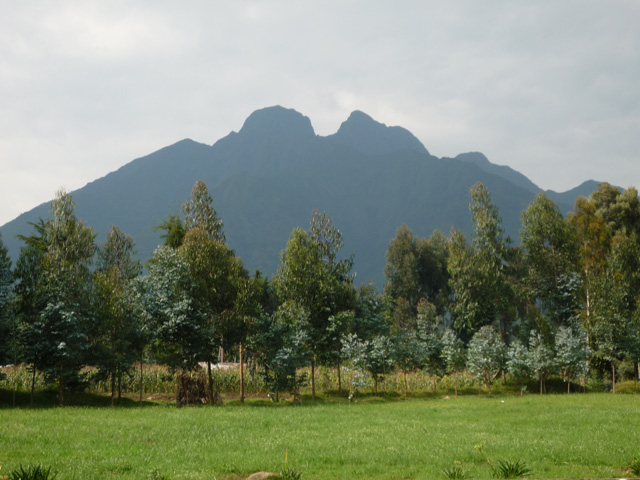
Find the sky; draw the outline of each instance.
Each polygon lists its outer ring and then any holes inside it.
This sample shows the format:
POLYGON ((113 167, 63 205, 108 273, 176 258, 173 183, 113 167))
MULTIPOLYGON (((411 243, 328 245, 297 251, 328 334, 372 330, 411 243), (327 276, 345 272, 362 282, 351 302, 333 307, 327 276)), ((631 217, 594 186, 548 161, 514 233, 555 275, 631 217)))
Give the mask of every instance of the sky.
POLYGON ((415 1, 336 0, 257 1, 70 1, 0 0, 0 167, 0 226, 54 196, 61 187, 71 192, 137 158, 188 137, 208 145, 238 129, 254 110, 274 105, 292 108, 309 117, 318 135, 332 135, 353 110, 362 110, 379 122, 408 128, 434 156, 451 157, 463 152, 482 151, 493 163, 511 166, 545 189, 565 191, 591 178, 625 187, 640 185, 640 4, 639 0, 415 1))

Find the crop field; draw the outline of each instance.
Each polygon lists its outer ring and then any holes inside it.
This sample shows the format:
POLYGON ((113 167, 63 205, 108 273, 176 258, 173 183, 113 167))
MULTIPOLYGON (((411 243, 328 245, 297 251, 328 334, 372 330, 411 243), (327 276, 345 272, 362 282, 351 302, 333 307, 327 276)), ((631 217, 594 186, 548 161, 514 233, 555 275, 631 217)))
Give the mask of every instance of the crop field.
POLYGON ((44 464, 58 473, 58 479, 241 479, 258 470, 279 471, 284 465, 301 473, 301 479, 442 479, 455 467, 468 478, 492 478, 499 461, 521 462, 531 471, 529 478, 606 478, 626 476, 633 458, 640 458, 640 396, 636 395, 589 394, 513 395, 447 397, 442 395, 406 399, 362 395, 355 403, 339 397, 321 396, 315 403, 305 396, 302 405, 274 404, 264 399, 250 399, 244 406, 233 400, 223 407, 178 408, 174 405, 147 402, 141 407, 127 399, 120 408, 107 406, 12 408, 0 408, 0 477, 22 464, 44 464))

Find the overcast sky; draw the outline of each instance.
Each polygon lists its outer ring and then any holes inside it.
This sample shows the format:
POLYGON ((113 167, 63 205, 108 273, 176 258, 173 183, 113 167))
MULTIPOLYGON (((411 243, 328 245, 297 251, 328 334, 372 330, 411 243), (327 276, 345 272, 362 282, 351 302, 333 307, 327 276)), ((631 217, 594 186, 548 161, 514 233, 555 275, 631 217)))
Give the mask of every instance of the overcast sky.
POLYGON ((308 115, 318 135, 333 134, 353 110, 362 110, 386 125, 401 125, 414 133, 434 156, 453 156, 466 151, 481 151, 494 163, 511 166, 545 189, 567 190, 590 178, 624 186, 640 186, 640 0, 422 1, 292 1, 254 2, 230 1, 0 1, 0 226, 52 197, 60 187, 73 191, 133 160, 187 137, 208 145, 240 127, 253 110, 278 104, 308 115))

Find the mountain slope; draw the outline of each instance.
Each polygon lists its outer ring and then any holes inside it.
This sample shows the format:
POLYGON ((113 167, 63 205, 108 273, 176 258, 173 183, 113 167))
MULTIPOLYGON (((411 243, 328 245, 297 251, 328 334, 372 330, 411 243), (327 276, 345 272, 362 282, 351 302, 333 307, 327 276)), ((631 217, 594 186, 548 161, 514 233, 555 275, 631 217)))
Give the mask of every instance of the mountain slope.
MULTIPOLYGON (((540 189, 518 172, 491 164, 482 154, 464 154, 452 159, 437 159, 408 131, 400 127, 387 127, 361 112, 354 112, 333 136, 321 137, 316 135, 309 119, 297 112, 279 107, 271 107, 251 113, 239 132, 232 132, 211 146, 185 140, 138 159, 72 193, 79 217, 95 228, 101 243, 110 224, 114 224, 135 238, 139 257, 145 261, 160 242, 160 234, 152 228, 178 212, 196 180, 203 179, 211 191, 215 207, 221 216, 229 245, 242 257, 250 272, 258 268, 270 275, 276 271, 281 252, 294 226, 307 227, 313 208, 326 212, 344 235, 343 257, 354 253, 358 283, 371 280, 382 286, 386 247, 398 227, 405 222, 417 235, 428 236, 437 228, 447 235, 452 225, 468 233, 471 227, 468 207, 470 186, 479 181, 487 185, 500 209, 507 234, 517 241, 521 214, 540 189)), ((17 258, 20 244, 14 235, 30 233, 29 223, 48 216, 48 205, 41 205, 3 226, 0 230, 13 258, 17 258)), ((578 194, 596 186, 588 183, 579 191, 556 195, 563 209, 572 204, 578 194)))

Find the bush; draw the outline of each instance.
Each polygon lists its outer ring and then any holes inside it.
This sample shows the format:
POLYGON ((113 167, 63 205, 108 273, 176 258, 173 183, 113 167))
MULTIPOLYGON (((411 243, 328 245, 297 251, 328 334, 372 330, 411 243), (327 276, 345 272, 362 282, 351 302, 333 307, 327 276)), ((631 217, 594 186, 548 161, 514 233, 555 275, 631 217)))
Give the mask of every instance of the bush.
POLYGON ((11 472, 7 478, 7 480, 54 480, 58 475, 52 471, 51 467, 46 468, 39 464, 37 465, 29 465, 25 467, 21 465, 15 470, 11 472))

